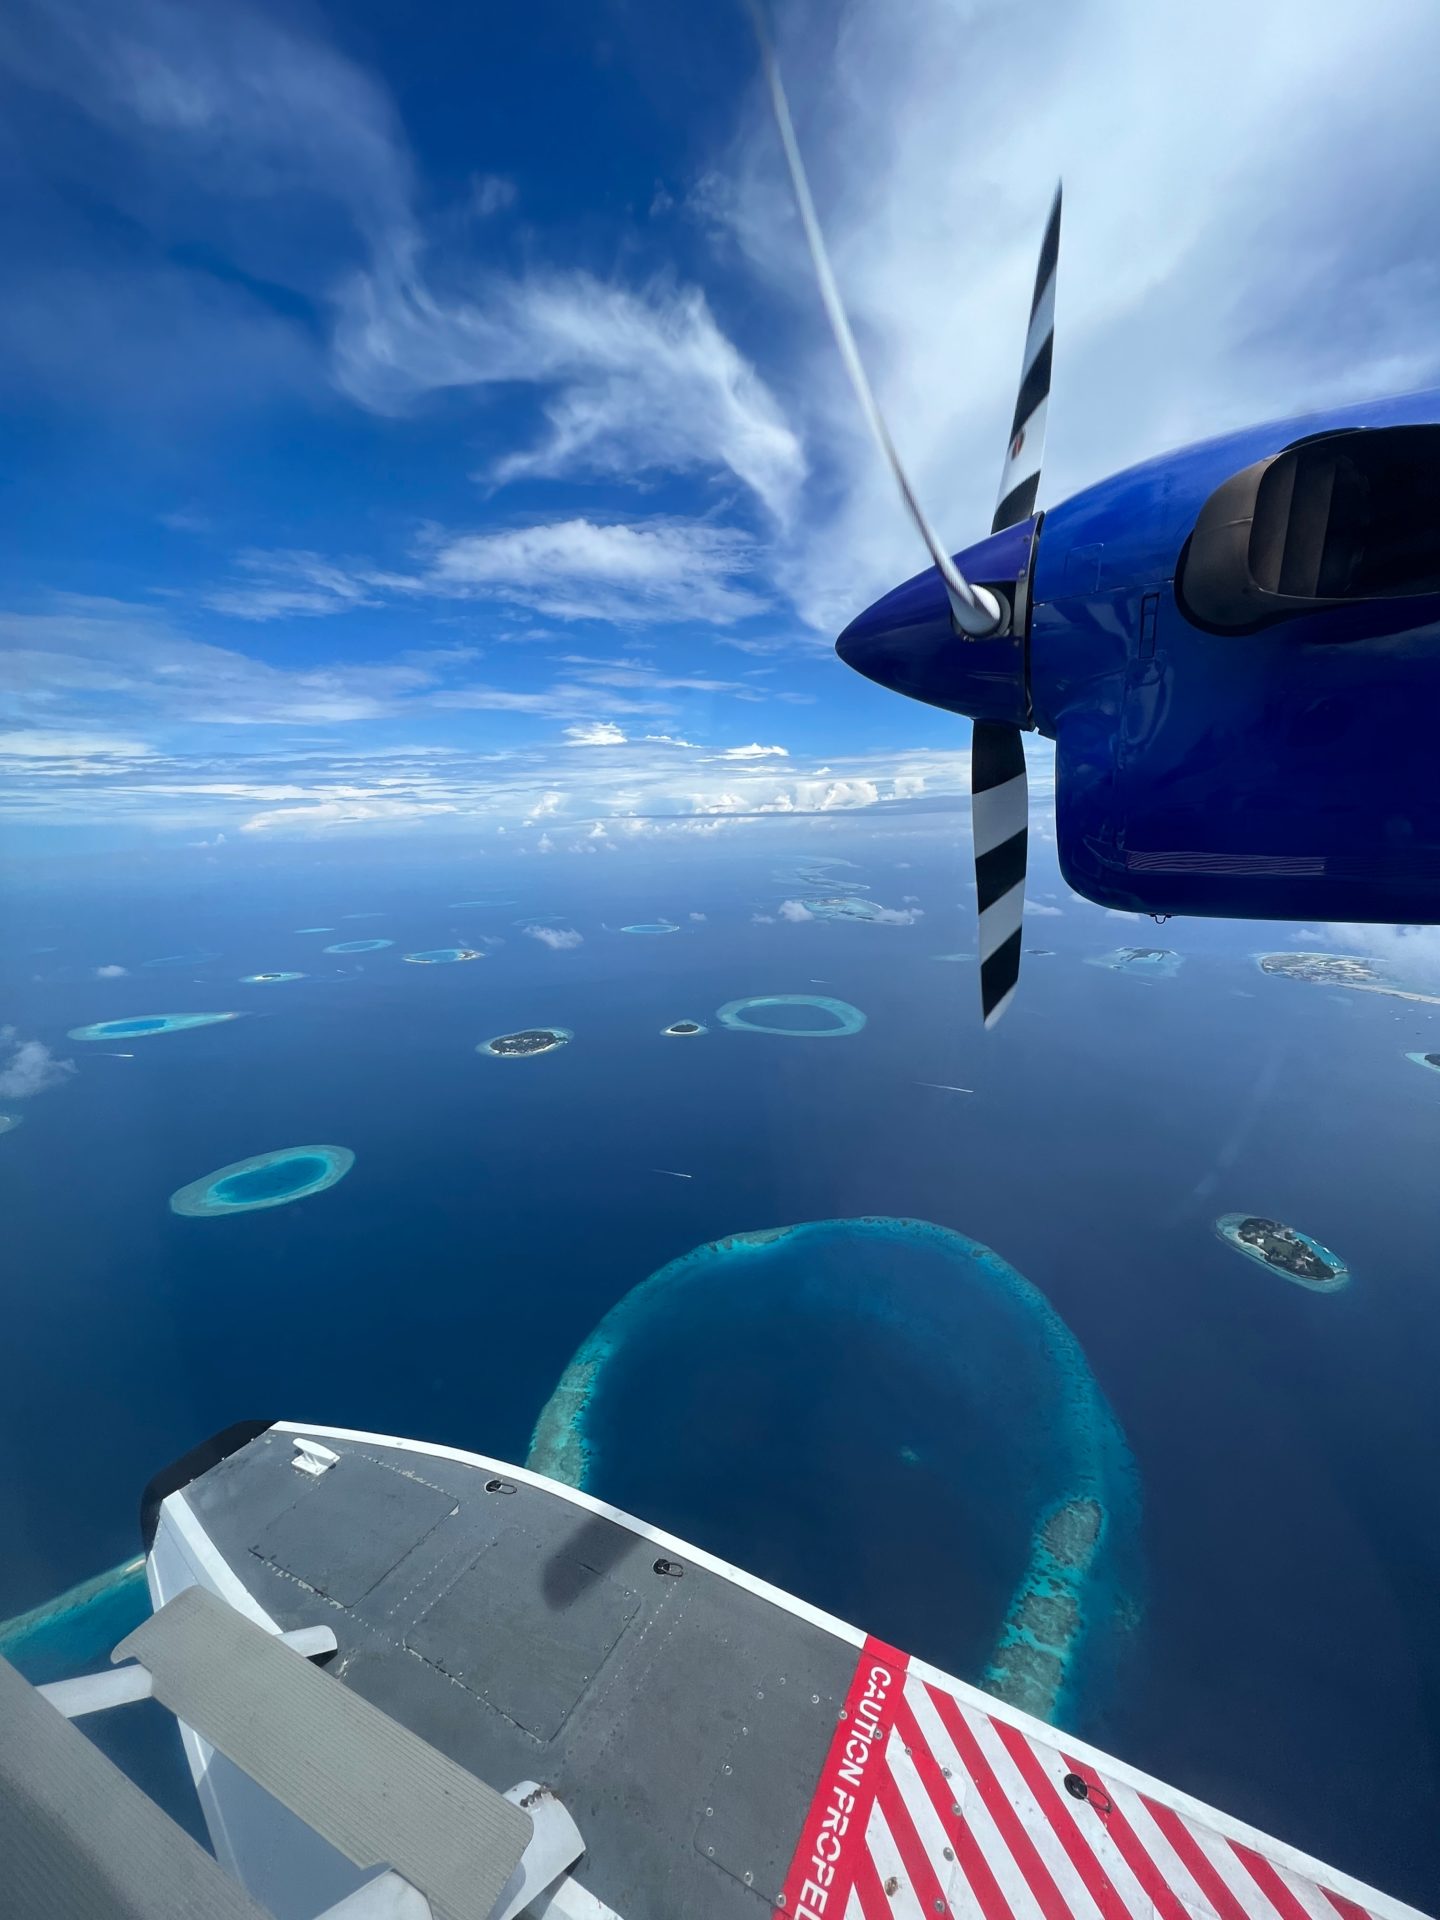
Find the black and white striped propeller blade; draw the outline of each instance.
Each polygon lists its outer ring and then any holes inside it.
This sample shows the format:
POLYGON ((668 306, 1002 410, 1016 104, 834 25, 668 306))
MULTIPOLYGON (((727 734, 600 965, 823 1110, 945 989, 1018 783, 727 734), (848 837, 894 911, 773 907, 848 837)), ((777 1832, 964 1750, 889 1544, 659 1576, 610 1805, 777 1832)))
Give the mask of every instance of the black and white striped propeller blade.
POLYGON ((1016 989, 1020 963, 1028 839, 1028 786, 1020 729, 1006 725, 976 721, 973 731, 971 755, 972 808, 982 1009, 985 1027, 990 1027, 1002 1016, 1016 989))
MULTIPOLYGON (((979 721, 974 726, 971 763, 972 809, 983 1020, 986 1028, 996 1024, 1016 991, 1020 962, 1028 838, 1028 783, 1020 728, 979 721)), ((1034 510, 1040 478, 1051 378, 1056 277, 1061 215, 1061 191, 1057 188, 1041 247, 1017 399, 992 532, 1028 519, 1034 510)))
POLYGON ((1043 456, 1052 368, 1056 276, 1062 207, 1062 192, 1058 186, 1047 223, 1039 258, 1019 388, 996 510, 992 522, 992 533, 1021 522, 1034 512, 1043 456))

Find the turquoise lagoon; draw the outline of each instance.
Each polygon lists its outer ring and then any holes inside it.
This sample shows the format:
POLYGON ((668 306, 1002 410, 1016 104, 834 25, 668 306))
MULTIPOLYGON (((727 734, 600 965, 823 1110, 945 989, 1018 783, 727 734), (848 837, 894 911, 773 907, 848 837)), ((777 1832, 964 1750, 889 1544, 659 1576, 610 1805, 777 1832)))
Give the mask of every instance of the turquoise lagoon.
POLYGON ((69 1030, 68 1038, 79 1041, 100 1041, 146 1037, 156 1034, 182 1031, 237 1019, 240 1013, 229 1011, 207 1013, 142 1015, 104 1021, 69 1030))
POLYGON ((738 1234, 694 1248, 624 1294, 580 1344, 537 1421, 529 1466, 641 1514, 834 1611, 1044 1717, 1071 1721, 1105 1683, 1139 1607, 1139 1490, 1130 1450, 1075 1338, 1039 1290, 990 1249, 953 1230, 923 1221, 865 1216, 738 1234))
POLYGON ((355 1154, 344 1146, 316 1145, 270 1151, 224 1167, 185 1186, 170 1197, 171 1211, 188 1217, 209 1218, 281 1206, 326 1190, 347 1175, 355 1162, 355 1154))

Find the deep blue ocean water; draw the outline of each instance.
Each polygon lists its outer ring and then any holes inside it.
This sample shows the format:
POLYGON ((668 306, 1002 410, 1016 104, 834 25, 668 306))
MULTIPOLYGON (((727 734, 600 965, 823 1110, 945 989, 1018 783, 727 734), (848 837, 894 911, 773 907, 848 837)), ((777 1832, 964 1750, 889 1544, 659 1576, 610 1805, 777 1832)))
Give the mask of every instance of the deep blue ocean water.
MULTIPOLYGON (((979 1029, 973 963, 934 960, 974 945, 960 860, 937 823, 829 832, 777 820, 769 843, 591 860, 302 860, 197 880, 65 881, 7 903, 0 1019, 77 1063, 68 1082, 12 1108, 27 1122, 0 1140, 8 1264, 0 1616, 21 1610, 135 1552, 138 1497, 151 1472, 208 1433, 241 1417, 294 1417, 427 1437, 523 1461, 537 1414, 589 1330, 633 1285, 695 1247, 738 1231, 867 1214, 935 1221, 991 1247, 1043 1292, 1074 1333, 1129 1442, 1142 1485, 1143 1600, 1121 1662, 1072 1712, 1077 1732, 1423 1906, 1440 1886, 1440 1689, 1435 1166, 1440 1082, 1404 1057, 1440 1046, 1440 1008, 1260 976, 1252 954, 1302 944, 1285 928, 1113 921, 1036 875, 1064 912, 1035 919, 1018 1002, 993 1034, 979 1029), (210 1171, 277 1147, 313 1140, 352 1148, 356 1166, 330 1191, 229 1220, 175 1218, 168 1195, 210 1171), (1302 1291, 1225 1248, 1211 1224, 1221 1211, 1253 1211, 1300 1226, 1347 1261, 1354 1283, 1332 1298, 1302 1291), (766 921, 817 852, 856 860, 834 883, 925 908, 914 926, 766 921), (845 999, 868 1016, 861 1033, 821 1040, 725 1030, 713 1018, 726 1001, 789 992, 845 999), (67 1042, 69 1028, 139 1014, 233 1010, 244 1019, 110 1045, 67 1042), (553 1054, 501 1064, 473 1051, 488 1035, 553 1023, 576 1035, 553 1054), (1158 980, 1083 964, 1127 941, 1174 945, 1186 963, 1158 980), (385 950, 325 957, 323 935, 362 913, 385 950), (458 968, 406 966, 406 951, 483 945, 487 958, 458 968), (582 945, 555 952, 522 931, 529 923, 579 931, 582 945), (309 976, 263 996, 240 977, 284 968, 309 976), (708 1034, 680 1047, 662 1031, 677 1018, 706 1021, 708 1034), (674 920, 665 939, 625 937, 620 927, 674 920)), ((1006 1578, 1021 1489, 994 1432, 941 1431, 926 1369, 859 1324, 836 1320, 821 1341, 780 1321, 748 1344, 742 1405, 795 1406, 794 1379, 865 1381, 873 1398, 845 1450, 843 1404, 823 1407, 836 1469, 816 1473, 814 1443, 779 1419, 722 1422, 714 1355, 667 1344, 674 1391, 659 1408, 638 1391, 613 1426, 617 1481, 665 1447, 688 1366, 706 1430, 685 1437, 707 1472, 650 1477, 662 1521, 881 1631, 899 1618, 924 1655, 972 1676, 1006 1578), (882 1550, 856 1544, 856 1501, 885 1502, 882 1550)))

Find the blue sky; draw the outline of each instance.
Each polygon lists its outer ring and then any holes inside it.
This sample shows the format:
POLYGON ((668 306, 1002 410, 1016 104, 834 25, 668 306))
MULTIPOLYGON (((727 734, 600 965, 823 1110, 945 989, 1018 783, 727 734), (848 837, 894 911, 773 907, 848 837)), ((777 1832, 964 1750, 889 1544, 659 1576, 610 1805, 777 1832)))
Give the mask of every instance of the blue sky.
MULTIPOLYGON (((403 9, 17 0, 0 31, 0 226, 11 284, 0 326, 5 545, 0 839, 18 857, 70 844, 146 847, 413 832, 604 850, 762 814, 932 804, 965 788, 967 727, 872 690, 834 662, 834 632, 920 559, 856 416, 817 306, 740 7, 671 8, 646 0, 403 9)), ((855 0, 777 9, 777 38, 841 281, 883 401, 933 520, 956 548, 988 525, 1040 228, 1056 176, 1068 189, 1046 502, 1129 460, 1248 419, 1435 381, 1440 367, 1432 197, 1440 140, 1429 92, 1440 36, 1433 0, 1318 9, 1295 0, 1146 9, 1121 0, 855 0)))

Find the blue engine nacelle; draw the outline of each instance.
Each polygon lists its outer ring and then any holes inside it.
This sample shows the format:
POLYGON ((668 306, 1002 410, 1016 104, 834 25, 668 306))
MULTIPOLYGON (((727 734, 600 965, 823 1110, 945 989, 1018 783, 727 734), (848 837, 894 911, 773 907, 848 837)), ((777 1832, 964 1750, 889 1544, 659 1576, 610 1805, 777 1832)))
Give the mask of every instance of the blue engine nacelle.
POLYGON ((1428 708, 1440 684, 1440 396, 1429 393, 1239 432, 1139 465, 955 556, 963 575, 1003 595, 1012 612, 1005 632, 977 641, 955 633, 940 577, 931 569, 888 594, 845 629, 837 650, 855 669, 900 692, 969 717, 1034 728, 1056 742, 1057 841, 1066 882, 1097 903, 1155 914, 1440 923, 1440 787, 1428 708))

